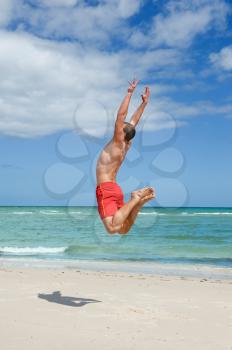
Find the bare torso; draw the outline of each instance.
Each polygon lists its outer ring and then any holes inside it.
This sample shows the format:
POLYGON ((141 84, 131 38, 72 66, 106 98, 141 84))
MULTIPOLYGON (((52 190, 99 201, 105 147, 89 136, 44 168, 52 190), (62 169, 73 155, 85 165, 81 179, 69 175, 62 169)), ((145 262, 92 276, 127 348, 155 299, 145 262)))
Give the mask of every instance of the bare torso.
POLYGON ((119 169, 124 159, 129 148, 130 148, 131 142, 115 142, 113 138, 104 148, 101 153, 99 157, 97 162, 96 173, 97 184, 99 184, 103 182, 116 182, 116 176, 119 169))

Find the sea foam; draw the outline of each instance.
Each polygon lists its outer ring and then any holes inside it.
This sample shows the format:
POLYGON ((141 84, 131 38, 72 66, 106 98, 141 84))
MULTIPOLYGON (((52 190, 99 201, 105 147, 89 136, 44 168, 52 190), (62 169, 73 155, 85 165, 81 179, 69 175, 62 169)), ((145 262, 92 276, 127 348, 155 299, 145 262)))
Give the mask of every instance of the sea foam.
POLYGON ((224 215, 232 215, 232 212, 200 212, 190 213, 185 212, 181 213, 181 215, 186 216, 204 216, 219 215, 217 216, 224 215))
POLYGON ((12 247, 6 246, 8 247, 0 247, 0 255, 1 253, 6 254, 12 254, 16 255, 21 254, 25 255, 25 254, 29 255, 34 254, 52 254, 63 253, 68 248, 66 247, 12 247))
POLYGON ((34 213, 31 211, 21 211, 19 212, 13 212, 14 215, 29 215, 34 213))

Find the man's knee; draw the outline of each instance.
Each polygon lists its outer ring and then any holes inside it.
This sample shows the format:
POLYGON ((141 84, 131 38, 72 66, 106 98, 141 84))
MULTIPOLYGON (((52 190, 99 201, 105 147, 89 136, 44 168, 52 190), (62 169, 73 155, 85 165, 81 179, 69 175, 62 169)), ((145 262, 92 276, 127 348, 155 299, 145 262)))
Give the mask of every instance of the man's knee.
POLYGON ((130 228, 127 226, 107 226, 106 229, 109 234, 119 233, 120 234, 125 234, 129 232, 130 228))
POLYGON ((130 224, 129 226, 127 219, 125 223, 121 225, 114 225, 113 223, 109 222, 104 222, 105 229, 106 229, 109 234, 119 233, 120 234, 124 234, 128 233, 130 229, 130 224))
POLYGON ((109 234, 113 234, 119 232, 120 227, 111 225, 107 224, 109 225, 105 225, 105 227, 107 231, 109 234))
POLYGON ((126 221, 121 227, 118 233, 123 234, 127 234, 129 232, 130 228, 130 226, 127 220, 126 221))
POLYGON ((115 229, 111 227, 107 227, 106 229, 109 234, 113 234, 118 232, 116 231, 115 230, 115 229))
POLYGON ((129 229, 125 228, 123 228, 119 230, 118 233, 121 234, 127 234, 129 231, 129 229))

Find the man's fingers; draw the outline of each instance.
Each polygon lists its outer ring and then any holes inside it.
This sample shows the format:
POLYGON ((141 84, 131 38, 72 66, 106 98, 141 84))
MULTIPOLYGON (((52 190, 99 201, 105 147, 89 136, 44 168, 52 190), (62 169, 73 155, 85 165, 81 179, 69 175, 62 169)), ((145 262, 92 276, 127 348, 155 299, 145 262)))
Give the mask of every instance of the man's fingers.
POLYGON ((136 87, 137 85, 140 81, 140 80, 133 79, 133 81, 129 81, 128 79, 128 82, 131 86, 136 87))
POLYGON ((135 78, 133 82, 136 87, 140 81, 141 80, 137 80, 135 78))
POLYGON ((146 87, 145 92, 145 93, 148 97, 150 95, 150 91, 149 87, 146 87))
POLYGON ((142 100, 147 102, 150 95, 150 91, 149 87, 145 87, 145 91, 144 94, 141 94, 142 99, 144 99, 142 100))

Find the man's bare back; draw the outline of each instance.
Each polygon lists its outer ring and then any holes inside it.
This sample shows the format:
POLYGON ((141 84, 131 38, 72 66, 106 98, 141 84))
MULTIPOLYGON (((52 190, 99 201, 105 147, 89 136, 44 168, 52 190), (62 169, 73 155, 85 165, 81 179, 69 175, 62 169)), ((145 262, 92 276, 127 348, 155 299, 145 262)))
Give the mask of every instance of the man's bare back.
POLYGON ((111 141, 105 146, 100 155, 97 163, 96 172, 97 185, 96 192, 99 213, 106 228, 109 233, 127 233, 130 229, 135 220, 140 208, 148 201, 154 198, 154 190, 151 188, 145 188, 132 192, 130 201, 124 204, 123 194, 121 188, 116 182, 117 173, 131 145, 131 141, 135 134, 135 128, 138 123, 148 101, 150 94, 149 88, 147 87, 143 96, 142 94, 142 102, 136 111, 132 116, 129 123, 125 121, 128 110, 130 99, 139 81, 135 80, 129 84, 128 92, 123 101, 119 109, 115 125, 114 135, 111 141))
POLYGON ((104 147, 98 159, 97 165, 96 172, 97 183, 98 185, 104 182, 116 182, 116 176, 119 169, 121 165, 125 158, 126 154, 129 149, 131 145, 131 142, 127 142, 123 141, 121 143, 117 142, 113 139, 104 147))

